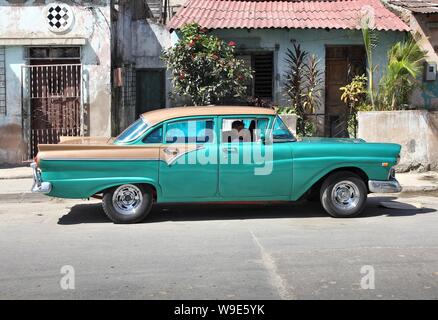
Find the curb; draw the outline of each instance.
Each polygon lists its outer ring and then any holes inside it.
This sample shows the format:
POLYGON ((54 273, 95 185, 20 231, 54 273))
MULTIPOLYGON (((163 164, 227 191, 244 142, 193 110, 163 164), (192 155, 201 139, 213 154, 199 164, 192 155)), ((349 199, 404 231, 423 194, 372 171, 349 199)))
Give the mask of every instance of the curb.
POLYGON ((16 175, 18 176, 2 177, 0 175, 0 180, 7 180, 24 179, 30 179, 34 177, 31 175, 16 175))
POLYGON ((437 192, 438 190, 438 186, 409 186, 403 187, 402 185, 402 189, 403 188, 401 193, 417 193, 424 192, 426 193, 431 192, 437 192))

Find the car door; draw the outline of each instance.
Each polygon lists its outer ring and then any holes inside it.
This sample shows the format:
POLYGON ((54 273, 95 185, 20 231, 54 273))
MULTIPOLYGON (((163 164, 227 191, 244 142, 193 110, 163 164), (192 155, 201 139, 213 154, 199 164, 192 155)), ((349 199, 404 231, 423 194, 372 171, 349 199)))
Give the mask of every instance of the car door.
POLYGON ((164 141, 160 148, 159 182, 162 189, 163 196, 163 200, 170 201, 182 201, 186 202, 200 198, 213 198, 217 196, 218 178, 218 172, 216 128, 216 117, 205 117, 201 118, 184 118, 168 121, 164 125, 164 141))
POLYGON ((271 200, 282 200, 290 197, 292 185, 292 165, 291 140, 278 141, 271 143, 262 139, 268 128, 276 124, 277 118, 270 116, 232 116, 228 117, 219 117, 218 122, 221 129, 219 151, 220 162, 219 167, 219 192, 222 197, 231 199, 238 198, 242 200, 256 198, 271 200), (235 137, 237 132, 232 133, 230 129, 230 121, 232 126, 235 121, 242 121, 245 127, 239 137, 235 137))

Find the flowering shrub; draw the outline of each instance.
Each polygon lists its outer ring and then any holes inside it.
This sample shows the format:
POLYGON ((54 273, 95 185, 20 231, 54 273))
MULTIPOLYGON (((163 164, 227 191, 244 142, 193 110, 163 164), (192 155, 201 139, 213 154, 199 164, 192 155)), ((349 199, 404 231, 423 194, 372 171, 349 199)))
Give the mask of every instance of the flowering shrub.
POLYGON ((197 24, 187 24, 181 28, 181 37, 177 44, 168 50, 164 52, 162 58, 172 72, 172 80, 175 93, 181 96, 190 97, 193 103, 197 105, 219 104, 227 99, 236 98, 246 99, 247 82, 252 76, 251 69, 246 66, 243 60, 236 58, 235 53, 235 49, 236 43, 232 41, 226 43, 215 36, 208 34, 208 30, 202 28, 197 24))

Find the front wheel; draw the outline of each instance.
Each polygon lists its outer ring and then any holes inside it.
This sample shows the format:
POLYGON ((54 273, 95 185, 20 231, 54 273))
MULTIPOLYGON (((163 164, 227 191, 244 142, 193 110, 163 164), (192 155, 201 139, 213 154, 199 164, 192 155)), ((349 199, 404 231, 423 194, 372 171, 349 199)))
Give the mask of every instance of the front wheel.
POLYGON ((140 185, 130 184, 126 184, 107 190, 104 194, 102 203, 104 211, 109 218, 115 223, 136 223, 142 221, 147 216, 151 209, 153 201, 152 192, 148 189, 140 185))
POLYGON ((360 214, 363 210, 365 206, 368 192, 364 182, 360 177, 353 173, 347 172, 337 172, 326 179, 321 188, 320 195, 322 205, 327 213, 334 217, 342 218, 347 217, 354 217, 360 214))

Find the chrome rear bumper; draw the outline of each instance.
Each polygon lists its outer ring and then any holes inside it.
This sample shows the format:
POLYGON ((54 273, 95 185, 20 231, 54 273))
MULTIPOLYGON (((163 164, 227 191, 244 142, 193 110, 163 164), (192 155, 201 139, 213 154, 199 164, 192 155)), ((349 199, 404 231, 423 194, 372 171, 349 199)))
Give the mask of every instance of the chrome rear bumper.
POLYGON ((45 193, 50 193, 52 186, 50 182, 43 182, 41 178, 41 173, 37 166, 36 162, 32 162, 30 166, 31 166, 32 170, 34 183, 33 184, 31 191, 35 193, 42 193, 47 194, 45 193))
POLYGON ((369 188, 369 191, 373 193, 397 193, 402 191, 402 187, 396 179, 393 179, 384 181, 374 180, 369 180, 368 184, 369 188))

